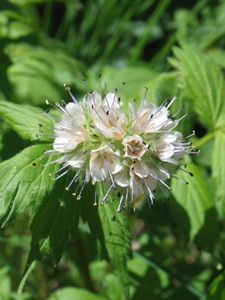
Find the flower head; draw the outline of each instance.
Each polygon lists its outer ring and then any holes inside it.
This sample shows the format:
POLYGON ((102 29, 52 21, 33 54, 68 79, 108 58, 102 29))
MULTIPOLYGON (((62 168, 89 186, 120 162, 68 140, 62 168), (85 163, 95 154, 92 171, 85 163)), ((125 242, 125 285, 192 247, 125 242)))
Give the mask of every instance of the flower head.
POLYGON ((64 165, 54 174, 58 174, 57 179, 71 170, 74 171, 74 176, 67 189, 71 187, 73 183, 81 179, 83 183, 77 196, 80 199, 84 184, 90 181, 94 184, 101 181, 105 188, 105 196, 102 202, 107 201, 107 196, 111 190, 119 190, 120 198, 118 205, 118 211, 130 203, 134 203, 136 198, 142 195, 147 195, 153 204, 154 192, 157 187, 163 186, 170 190, 170 187, 164 182, 171 177, 176 177, 175 173, 181 159, 185 153, 198 153, 193 150, 192 144, 185 139, 180 132, 173 130, 185 115, 178 120, 174 120, 174 116, 170 117, 170 107, 176 98, 167 103, 167 101, 158 107, 153 103, 147 102, 146 91, 143 101, 138 109, 135 102, 129 105, 129 111, 124 111, 118 92, 102 95, 94 91, 87 94, 79 103, 74 97, 67 86, 65 86, 73 101, 68 104, 64 103, 55 105, 62 113, 61 119, 54 127, 54 136, 53 149, 45 152, 50 153, 54 152, 62 155, 55 162, 64 165))

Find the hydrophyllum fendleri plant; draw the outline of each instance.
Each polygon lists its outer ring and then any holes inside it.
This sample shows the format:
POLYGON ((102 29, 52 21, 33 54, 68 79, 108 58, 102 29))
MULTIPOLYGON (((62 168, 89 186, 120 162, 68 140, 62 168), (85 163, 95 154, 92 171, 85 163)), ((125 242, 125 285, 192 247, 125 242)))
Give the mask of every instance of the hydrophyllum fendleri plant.
MULTIPOLYGON (((45 154, 51 155, 60 154, 60 157, 51 162, 62 164, 61 168, 51 175, 56 175, 55 181, 73 169, 74 175, 66 189, 70 189, 74 182, 78 182, 73 193, 79 201, 85 184, 90 181, 94 184, 100 181, 103 185, 105 193, 102 203, 107 202, 108 195, 112 191, 119 195, 118 212, 124 207, 134 204, 136 197, 147 194, 152 205, 154 198, 153 193, 157 187, 171 189, 164 181, 172 177, 179 179, 175 175, 176 170, 180 164, 180 160, 185 153, 198 153, 193 147, 191 142, 186 141, 194 132, 185 139, 180 132, 174 130, 180 121, 184 118, 186 114, 175 121, 175 117, 183 108, 170 117, 170 107, 176 99, 176 96, 170 101, 166 100, 158 107, 153 103, 147 102, 147 88, 140 108, 136 105, 135 100, 129 104, 129 112, 125 111, 118 92, 101 94, 94 91, 87 93, 80 102, 74 97, 69 87, 65 86, 73 102, 58 104, 54 105, 45 101, 61 111, 62 115, 54 127, 54 137, 53 149, 45 151, 45 154)), ((97 205, 96 195, 94 205, 97 205)))

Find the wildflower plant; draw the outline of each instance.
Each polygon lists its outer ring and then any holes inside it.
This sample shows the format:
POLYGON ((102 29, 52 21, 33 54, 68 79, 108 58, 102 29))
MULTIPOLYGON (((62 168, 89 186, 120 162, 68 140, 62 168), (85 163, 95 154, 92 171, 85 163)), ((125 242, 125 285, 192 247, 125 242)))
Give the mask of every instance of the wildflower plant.
POLYGON ((1 72, 0 89, 0 255, 0 299, 14 299, 18 285, 21 299, 59 299, 112 300, 159 299, 193 299, 225 299, 224 276, 225 175, 224 170, 225 159, 224 42, 224 18, 225 0, 211 2, 203 0, 178 4, 168 0, 152 1, 84 1, 53 1, 7 0, 0 3, 1 72), (103 73, 107 88, 98 83, 97 73, 103 73), (86 93, 82 77, 89 79, 86 93), (193 148, 192 143, 202 151, 200 156, 193 148), (62 86, 65 81, 68 85, 65 92, 62 86), (66 101, 59 102, 64 92, 66 101), (161 94, 155 101, 157 89, 161 94))
MULTIPOLYGON (((88 222, 91 232, 100 241, 102 252, 107 260, 111 261, 118 272, 123 284, 123 294, 129 300, 128 277, 126 266, 127 258, 131 256, 131 249, 130 236, 126 217, 127 209, 131 207, 134 212, 137 201, 148 202, 150 207, 155 201, 154 191, 160 189, 163 199, 167 199, 171 189, 168 180, 173 177, 184 184, 189 183, 175 175, 178 169, 192 176, 193 174, 185 169, 182 162, 184 154, 199 154, 187 139, 195 134, 194 132, 185 138, 175 128, 186 115, 182 114, 183 106, 175 113, 171 115, 170 108, 177 98, 167 99, 160 105, 149 102, 147 98, 148 92, 147 87, 140 105, 134 98, 126 106, 117 89, 114 93, 102 90, 101 79, 99 92, 93 91, 89 92, 80 100, 76 99, 66 84, 65 87, 72 101, 53 104, 46 99, 46 104, 54 108, 40 113, 37 108, 26 106, 21 107, 13 105, 14 111, 17 117, 17 123, 12 123, 15 129, 22 132, 23 136, 37 141, 37 144, 26 149, 2 165, 2 173, 10 175, 3 178, 7 187, 6 192, 11 198, 15 194, 23 195, 23 202, 16 195, 12 205, 5 197, 2 222, 3 227, 27 209, 35 213, 31 226, 33 233, 31 250, 28 259, 25 273, 19 289, 20 294, 28 275, 37 264, 41 260, 51 251, 56 264, 61 257, 63 249, 69 234, 75 239, 80 217, 88 222), (29 116, 32 127, 28 127, 24 124, 22 111, 29 116), (42 141, 51 143, 38 144, 42 141), (19 180, 23 175, 23 181, 19 180)), ((16 120, 10 114, 11 103, 3 109, 9 120, 16 120)))

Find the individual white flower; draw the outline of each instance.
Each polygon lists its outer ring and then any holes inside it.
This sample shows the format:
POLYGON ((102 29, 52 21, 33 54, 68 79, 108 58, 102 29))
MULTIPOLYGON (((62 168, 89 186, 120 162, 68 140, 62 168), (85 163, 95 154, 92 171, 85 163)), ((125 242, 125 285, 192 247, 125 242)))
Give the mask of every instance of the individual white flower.
POLYGON ((56 137, 53 146, 55 150, 64 153, 72 151, 81 143, 89 139, 89 134, 88 130, 84 127, 85 121, 85 116, 82 107, 77 104, 73 103, 68 103, 65 108, 59 107, 63 110, 62 120, 54 126, 54 130, 56 137))
POLYGON ((125 113, 122 111, 119 100, 118 95, 111 93, 106 94, 103 100, 99 102, 100 96, 95 92, 89 95, 87 100, 95 126, 104 136, 110 139, 114 139, 118 140, 124 137, 126 133, 126 129, 125 125, 126 117, 125 113))
POLYGON ((99 148, 95 150, 92 150, 90 154, 90 159, 89 166, 91 175, 93 180, 91 181, 94 183, 98 181, 104 181, 110 174, 110 176, 117 173, 122 170, 122 165, 120 162, 120 154, 115 152, 107 145, 104 146, 99 148))
POLYGON ((171 189, 165 181, 172 177, 176 178, 175 173, 180 164, 180 160, 185 153, 198 153, 193 150, 192 144, 186 141, 180 132, 173 130, 185 115, 174 121, 175 114, 171 118, 169 108, 176 99, 175 97, 168 103, 164 103, 158 107, 153 103, 147 103, 146 94, 138 110, 135 103, 129 105, 130 111, 125 111, 117 93, 108 93, 103 97, 95 91, 88 93, 79 103, 71 93, 70 89, 65 86, 73 101, 67 104, 63 102, 60 106, 57 102, 55 107, 62 111, 62 118, 54 127, 54 136, 53 149, 45 152, 49 154, 61 154, 60 158, 50 163, 61 163, 62 167, 52 175, 56 175, 56 180, 71 170, 74 171, 74 175, 67 189, 71 187, 75 181, 79 183, 73 195, 77 194, 77 199, 81 198, 82 191, 86 183, 90 181, 94 184, 100 182, 105 187, 105 196, 102 203, 107 201, 108 194, 115 191, 119 191, 118 211, 121 211, 122 207, 134 203, 137 198, 143 195, 149 197, 151 205, 154 200, 154 192, 157 187, 171 189))
POLYGON ((134 135, 136 136, 128 136, 123 139, 122 143, 124 146, 124 153, 125 151, 124 157, 128 157, 132 159, 141 159, 141 158, 145 153, 148 149, 148 146, 144 143, 142 139, 139 135, 134 135))

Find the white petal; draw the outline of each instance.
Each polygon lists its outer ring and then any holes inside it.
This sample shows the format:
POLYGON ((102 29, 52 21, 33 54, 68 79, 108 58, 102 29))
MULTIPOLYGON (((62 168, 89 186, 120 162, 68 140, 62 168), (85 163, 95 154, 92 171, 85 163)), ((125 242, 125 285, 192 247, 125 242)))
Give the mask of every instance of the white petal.
POLYGON ((137 162, 133 164, 133 169, 134 167, 133 171, 137 176, 141 178, 146 177, 148 176, 149 172, 147 165, 143 163, 137 162))

